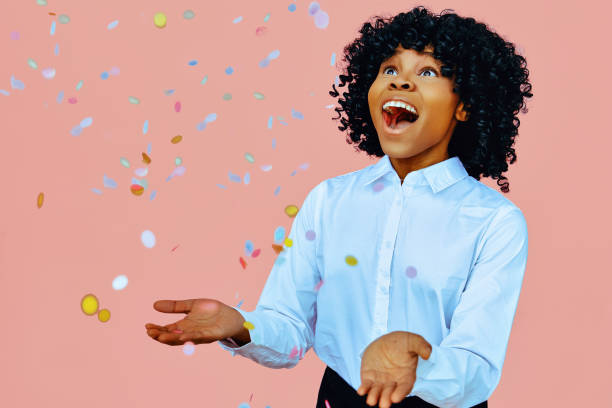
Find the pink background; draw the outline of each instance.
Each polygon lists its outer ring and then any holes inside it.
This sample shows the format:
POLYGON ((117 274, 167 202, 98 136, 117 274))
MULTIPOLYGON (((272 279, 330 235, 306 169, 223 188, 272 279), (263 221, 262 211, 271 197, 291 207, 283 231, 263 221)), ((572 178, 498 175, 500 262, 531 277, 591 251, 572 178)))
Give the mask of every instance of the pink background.
MULTIPOLYGON (((508 171, 511 192, 505 195, 523 210, 529 226, 529 261, 500 384, 489 400, 492 407, 537 407, 612 406, 610 338, 612 334, 611 269, 609 154, 612 148, 608 130, 610 101, 609 8, 605 2, 469 1, 319 1, 331 20, 325 29, 317 28, 307 10, 309 2, 297 0, 295 12, 287 10, 292 1, 50 1, 46 7, 31 0, 6 2, 2 8, 0 86, 10 95, 0 95, 0 173, 2 177, 0 231, 1 405, 8 407, 54 407, 165 406, 236 407, 252 398, 251 407, 314 407, 324 366, 311 349, 295 369, 270 369, 224 351, 216 344, 198 345, 192 355, 148 338, 144 323, 168 324, 185 316, 160 314, 151 307, 157 299, 214 298, 253 311, 276 255, 271 246, 277 225, 290 229, 292 219, 283 212, 286 205, 301 205, 307 192, 321 181, 377 162, 347 144, 329 105, 336 101, 327 93, 340 71, 342 48, 356 37, 363 22, 375 15, 393 15, 422 3, 436 13, 446 8, 484 22, 518 47, 528 62, 535 97, 528 101, 529 114, 522 115, 516 146, 519 159, 508 171), (131 178, 150 142, 152 146, 147 188, 141 197, 130 193, 131 178), (80 299, 91 292, 112 315, 106 324, 81 312, 80 299), (158 237, 154 249, 142 245, 139 235, 148 228, 158 237), (245 257, 244 245, 249 238, 262 253, 258 258, 245 257), (94 122, 75 138, 69 131, 87 116, 94 122), (187 172, 166 182, 180 155, 187 172), (114 290, 110 283, 122 273, 130 280, 125 290, 114 290), (154 27, 153 15, 160 10, 168 16, 166 28, 154 27), (257 63, 278 48, 280 56, 263 69, 257 63), (201 132, 195 128, 210 112, 219 116, 201 132), (71 17, 69 24, 58 24, 51 37, 50 26, 63 13, 71 17), (250 184, 231 182, 228 173, 251 176, 250 184), (25 90, 11 89, 10 75, 25 83, 25 90), (118 66, 120 74, 101 80, 100 73, 118 66), (117 189, 103 187, 103 174, 118 182, 117 189), (47 66, 56 68, 56 77, 47 80, 41 73, 47 66), (196 12, 192 20, 182 18, 186 8, 196 12), (120 156, 130 160, 130 169, 120 166, 120 156), (184 137, 178 145, 169 142, 178 133, 184 137), (35 204, 41 191, 45 198, 41 209, 35 204), (39 63, 36 70, 27 65, 28 57, 39 63), (120 20, 116 29, 106 29, 112 20, 120 20), (130 104, 128 96, 138 96, 140 104, 130 104), (61 104, 55 99, 62 89, 66 93, 61 104), (247 151, 255 157, 255 164, 244 159, 247 151), (304 120, 292 117, 292 109, 303 114, 304 120), (244 270, 238 261, 241 256, 249 263, 244 270), (149 131, 143 135, 144 120, 149 120, 149 131), (253 92, 261 92, 266 98, 258 101, 253 92), (268 30, 256 36, 259 25, 268 30)), ((499 191, 493 179, 480 180, 499 191)))

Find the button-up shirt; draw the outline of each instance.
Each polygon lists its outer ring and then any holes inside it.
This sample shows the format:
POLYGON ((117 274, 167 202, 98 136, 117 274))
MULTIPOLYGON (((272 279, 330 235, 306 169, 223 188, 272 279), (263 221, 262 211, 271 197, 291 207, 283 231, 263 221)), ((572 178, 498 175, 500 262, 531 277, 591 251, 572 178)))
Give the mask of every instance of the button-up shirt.
POLYGON ((386 154, 376 163, 356 171, 325 180, 309 191, 292 223, 290 233, 273 265, 255 309, 251 312, 235 307, 251 325, 249 343, 238 347, 225 340, 217 342, 222 348, 270 368, 292 368, 311 347, 318 357, 356 390, 361 386, 361 358, 366 347, 380 336, 395 331, 405 331, 419 334, 432 345, 432 352, 427 360, 418 357, 415 383, 410 393, 436 406, 466 408, 487 400, 499 383, 527 260, 528 238, 526 222, 521 210, 502 194, 470 176, 457 156, 407 174, 402 183, 386 154))

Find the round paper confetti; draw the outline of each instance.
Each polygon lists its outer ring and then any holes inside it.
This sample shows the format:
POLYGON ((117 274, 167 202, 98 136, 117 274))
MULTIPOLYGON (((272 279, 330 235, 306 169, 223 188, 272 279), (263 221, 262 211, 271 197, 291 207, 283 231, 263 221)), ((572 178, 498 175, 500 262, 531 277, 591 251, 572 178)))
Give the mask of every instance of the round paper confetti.
POLYGON ((180 157, 176 157, 175 160, 175 164, 176 166, 180 166, 182 163, 182 158, 180 157))
POLYGON ((37 198, 37 207, 40 208, 42 207, 44 200, 44 193, 40 192, 37 198))
POLYGON ((187 341, 183 346, 183 351, 185 355, 191 355, 194 353, 195 349, 194 343, 190 341, 187 341))
POLYGON ((110 311, 107 309, 103 309, 98 312, 98 317, 99 321, 103 322, 107 322, 110 318, 110 311))
POLYGON ((285 212, 288 216, 292 218, 295 217, 298 212, 298 207, 294 205, 289 205, 285 207, 285 212))
POLYGON ((320 10, 315 14, 314 18, 315 26, 320 29, 323 29, 327 27, 329 23, 329 16, 325 11, 321 10, 320 10))
POLYGON ((179 101, 177 101, 174 106, 175 113, 176 111, 177 113, 181 111, 181 102, 179 101))
POLYGON ((319 11, 320 7, 319 3, 317 2, 311 2, 309 6, 308 11, 309 15, 313 16, 319 11))
POLYGON ((277 227, 274 233, 274 241, 275 243, 279 243, 283 241, 285 237, 285 228, 282 226, 278 226, 280 227, 277 227))
POLYGON ((70 22, 70 19, 68 15, 62 14, 63 15, 59 15, 58 20, 59 23, 62 24, 66 24, 70 22))
POLYGON ((194 18, 195 14, 192 10, 185 10, 183 14, 183 17, 186 19, 190 19, 194 18))
POLYGON ((80 122, 80 126, 81 128, 85 128, 89 127, 92 123, 92 117, 86 117, 80 122))
POLYGON ((154 234, 150 230, 146 230, 142 232, 141 236, 141 240, 144 246, 148 248, 152 248, 154 247, 156 243, 156 239, 154 234))
POLYGON ((117 67, 112 67, 110 71, 109 71, 111 75, 115 75, 113 76, 119 75, 120 71, 121 70, 117 67))
POLYGON ((286 238, 284 242, 285 246, 290 247, 292 247, 293 242, 292 239, 288 238, 286 238))
POLYGON ((417 273, 417 269, 412 266, 410 266, 406 268, 405 272, 407 277, 412 278, 416 277, 417 273))
POLYGON ((161 13, 156 13, 154 17, 154 24, 159 28, 164 28, 166 25, 167 19, 165 14, 160 12, 161 13))
POLYGON ((109 75, 109 73, 105 71, 103 72, 102 72, 100 76, 102 77, 100 78, 104 80, 108 79, 109 75))
POLYGON ((225 71, 227 73, 225 74, 231 75, 233 73, 233 69, 230 65, 229 67, 227 67, 225 71))
POLYGON ((42 70, 42 74, 44 78, 49 79, 51 79, 55 77, 56 71, 54 68, 46 68, 42 70))
POLYGON ((253 330, 254 329, 254 325, 251 322, 245 321, 243 324, 244 327, 249 330, 253 330))
POLYGON ((118 24, 118 20, 115 20, 113 21, 107 25, 107 29, 110 30, 114 29, 118 24))
POLYGON ((353 266, 357 265, 358 261, 357 260, 354 256, 348 255, 350 256, 346 256, 345 261, 348 265, 353 266))
POLYGON ((230 93, 226 93, 222 96, 223 100, 231 100, 232 98, 232 94, 230 93))
POLYGON ((264 99, 264 95, 262 93, 258 92, 254 92, 254 94, 255 98, 259 100, 263 100, 264 99))
POLYGON ((131 192, 135 195, 138 196, 142 195, 144 192, 144 187, 138 184, 132 184, 130 187, 131 192))
POLYGON ((288 8, 288 9, 290 12, 294 12, 296 9, 296 5, 293 3, 289 5, 288 8))
POLYGON ((305 234, 307 240, 312 241, 314 241, 316 239, 316 235, 315 231, 311 230, 307 230, 305 234))
POLYGON ((86 294, 82 299, 80 303, 81 303, 81 308, 83 312, 87 315, 93 315, 97 313, 99 305, 98 300, 96 296, 92 294, 86 294))
POLYGON ((180 135, 178 135, 176 136, 171 139, 171 143, 176 144, 182 141, 182 136, 180 135))

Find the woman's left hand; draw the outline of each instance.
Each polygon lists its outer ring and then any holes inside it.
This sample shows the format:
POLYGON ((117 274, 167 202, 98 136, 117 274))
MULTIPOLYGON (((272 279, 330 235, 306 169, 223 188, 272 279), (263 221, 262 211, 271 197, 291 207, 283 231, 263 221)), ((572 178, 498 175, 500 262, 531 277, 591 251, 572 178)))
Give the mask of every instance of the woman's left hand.
POLYGON ((367 405, 376 406, 380 398, 380 408, 389 408, 392 403, 399 403, 411 392, 416 378, 416 370, 419 356, 427 361, 433 348, 423 337, 417 334, 403 331, 394 331, 378 338, 367 346, 363 354, 361 364, 361 384, 357 392, 361 396, 368 394, 367 405))

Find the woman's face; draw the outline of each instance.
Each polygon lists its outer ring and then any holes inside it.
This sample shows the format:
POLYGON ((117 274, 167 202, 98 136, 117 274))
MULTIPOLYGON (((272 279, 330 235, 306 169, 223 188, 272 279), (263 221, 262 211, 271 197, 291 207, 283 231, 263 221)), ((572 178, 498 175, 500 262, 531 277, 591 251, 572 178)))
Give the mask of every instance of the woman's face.
POLYGON ((433 49, 431 45, 427 46, 422 53, 409 49, 405 49, 400 45, 396 50, 396 54, 381 64, 376 78, 368 91, 368 99, 370 114, 378 135, 382 149, 390 158, 401 179, 409 172, 440 162, 448 158, 447 147, 457 122, 466 120, 466 114, 457 94, 453 93, 454 79, 441 76, 440 63, 432 57, 433 49), (397 133, 392 133, 386 125, 383 113, 383 104, 390 99, 407 101, 416 108, 418 113, 418 119, 397 133))

